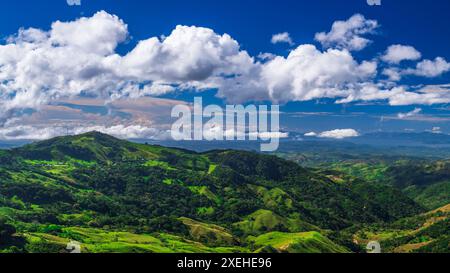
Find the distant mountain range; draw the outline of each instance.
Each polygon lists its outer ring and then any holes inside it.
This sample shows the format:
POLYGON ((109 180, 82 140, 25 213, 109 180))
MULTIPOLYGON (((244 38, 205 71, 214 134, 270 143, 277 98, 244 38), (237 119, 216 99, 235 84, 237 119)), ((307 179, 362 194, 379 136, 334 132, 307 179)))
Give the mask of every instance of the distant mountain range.
MULTIPOLYGON (((425 132, 423 133, 373 133, 367 134, 357 137, 343 139, 339 140, 335 139, 328 139, 313 137, 306 137, 302 134, 291 133, 289 138, 280 140, 280 146, 277 153, 312 153, 320 155, 320 159, 326 159, 336 154, 357 157, 371 155, 369 156, 379 155, 383 156, 406 157, 450 158, 450 135, 430 133, 425 132)), ((247 141, 152 141, 138 139, 133 141, 144 143, 158 144, 170 147, 184 148, 199 152, 203 152, 218 149, 231 149, 253 151, 259 151, 260 146, 260 142, 247 141)))
POLYGON ((385 132, 379 132, 377 133, 373 133, 362 135, 362 136, 350 139, 351 142, 359 144, 377 145, 384 146, 434 146, 432 147, 441 146, 450 147, 450 135, 444 134, 427 132, 417 133, 407 133, 385 132))
MULTIPOLYGON (((330 139, 307 136, 303 134, 291 132, 288 138, 280 140, 283 142, 300 141, 340 142, 339 143, 345 142, 376 146, 418 146, 441 147, 450 147, 450 135, 439 133, 423 132, 419 133, 397 132, 381 132, 369 133, 356 137, 347 138, 339 140, 337 139, 330 139)), ((0 148, 8 148, 21 146, 33 142, 29 140, 11 140, 5 141, 0 141, 0 148)), ((237 147, 241 147, 246 145, 247 141, 227 141, 223 143, 223 147, 231 147, 234 145, 237 147)), ((160 141, 141 139, 136 139, 133 141, 144 142, 152 142, 171 143, 176 141, 164 140, 158 140, 160 141)), ((215 146, 221 142, 213 141, 211 142, 215 146)), ((208 143, 208 141, 201 141, 198 143, 208 143)))
POLYGON ((440 133, 422 132, 418 133, 408 132, 376 132, 372 133, 368 133, 355 137, 351 137, 339 140, 340 139, 330 139, 320 138, 313 136, 305 136, 304 134, 294 133, 290 133, 290 137, 289 140, 306 140, 304 141, 313 140, 343 142, 341 141, 378 146, 439 146, 437 145, 446 146, 450 146, 450 135, 440 133))

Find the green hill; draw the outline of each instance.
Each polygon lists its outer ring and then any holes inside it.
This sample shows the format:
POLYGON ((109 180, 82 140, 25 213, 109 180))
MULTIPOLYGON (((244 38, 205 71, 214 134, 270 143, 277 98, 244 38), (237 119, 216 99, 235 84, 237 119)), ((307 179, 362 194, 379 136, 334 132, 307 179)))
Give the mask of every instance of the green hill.
POLYGON ((344 175, 340 172, 332 176, 324 170, 304 168, 295 163, 275 156, 231 150, 197 153, 185 150, 129 142, 96 132, 81 135, 62 137, 35 143, 17 149, 0 151, 0 224, 5 231, 0 238, 0 252, 62 252, 68 239, 80 241, 87 252, 244 252, 277 250, 291 252, 335 252, 360 251, 359 245, 354 244, 351 231, 363 226, 390 224, 404 218, 417 216, 425 210, 400 191, 388 191, 384 188, 369 186, 370 191, 364 190, 365 181, 361 179, 357 187, 352 183, 336 183, 334 177, 344 175), (287 245, 286 250, 279 244, 287 245))

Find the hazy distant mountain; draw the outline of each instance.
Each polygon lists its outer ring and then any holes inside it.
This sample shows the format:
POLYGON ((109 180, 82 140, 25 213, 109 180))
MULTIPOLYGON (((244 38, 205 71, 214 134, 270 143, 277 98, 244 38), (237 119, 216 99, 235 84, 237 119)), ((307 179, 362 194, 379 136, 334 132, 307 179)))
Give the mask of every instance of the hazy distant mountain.
POLYGON ((31 141, 22 140, 14 141, 1 141, 0 139, 0 149, 7 149, 14 148, 22 146, 31 142, 31 141))
POLYGON ((363 144, 373 145, 394 146, 446 146, 450 147, 450 135, 427 132, 417 133, 410 133, 388 132, 379 132, 377 133, 371 133, 360 136, 361 137, 352 138, 348 140, 354 143, 363 144))

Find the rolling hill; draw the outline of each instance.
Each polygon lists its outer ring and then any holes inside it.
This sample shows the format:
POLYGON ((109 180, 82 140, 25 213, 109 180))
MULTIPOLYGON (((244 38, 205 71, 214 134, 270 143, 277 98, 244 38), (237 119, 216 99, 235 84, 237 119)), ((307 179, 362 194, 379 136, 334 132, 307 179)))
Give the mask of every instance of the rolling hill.
POLYGON ((64 252, 66 243, 72 240, 80 242, 84 252, 324 252, 359 252, 364 250, 354 240, 353 235, 368 227, 388 225, 426 213, 425 207, 390 185, 364 187, 365 179, 346 181, 346 172, 331 175, 324 169, 302 167, 296 163, 274 156, 234 150, 218 150, 200 153, 179 149, 129 142, 96 132, 81 135, 61 137, 31 144, 18 148, 0 151, 0 230, 0 252, 64 252), (335 177, 343 177, 345 183, 338 183, 335 177))

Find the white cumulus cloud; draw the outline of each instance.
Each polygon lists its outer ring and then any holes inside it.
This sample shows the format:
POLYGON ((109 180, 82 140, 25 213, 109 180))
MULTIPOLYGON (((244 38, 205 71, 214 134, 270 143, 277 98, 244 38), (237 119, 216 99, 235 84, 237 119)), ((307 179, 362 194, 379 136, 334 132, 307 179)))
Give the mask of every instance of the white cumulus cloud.
POLYGON ((322 138, 343 139, 346 138, 357 137, 360 135, 356 130, 352 129, 335 129, 337 130, 326 131, 319 134, 319 137, 322 138))
POLYGON ((316 34, 315 39, 322 44, 326 48, 332 47, 343 48, 354 51, 358 51, 363 49, 372 41, 368 39, 363 37, 363 35, 368 34, 372 34, 377 29, 379 25, 376 20, 370 20, 366 19, 363 15, 359 14, 352 15, 352 17, 345 21, 337 21, 333 23, 330 33, 322 32, 316 34))
POLYGON ((62 126, 45 126, 19 125, 17 126, 13 126, 0 128, 0 140, 6 140, 10 141, 15 140, 42 140, 65 135, 76 135, 94 131, 100 132, 124 139, 151 139, 164 140, 170 138, 170 133, 167 131, 161 131, 157 129, 140 125, 125 125, 105 126, 101 125, 95 126, 81 126, 70 128, 62 126))
POLYGON ((217 34, 211 29, 199 27, 177 26, 170 35, 166 37, 162 40, 154 37, 140 42, 132 51, 122 58, 115 56, 111 61, 117 61, 117 67, 123 70, 117 73, 138 77, 141 79, 150 80, 174 82, 188 82, 203 81, 213 76, 241 73, 246 73, 253 64, 254 60, 249 56, 247 52, 240 50, 239 43, 227 34, 221 35, 217 34))
POLYGON ((21 29, 16 36, 10 37, 5 45, 0 45, 0 106, 5 113, 18 108, 36 108, 55 99, 82 95, 91 95, 109 100, 125 96, 159 95, 176 90, 174 86, 181 88, 198 88, 217 87, 213 77, 246 73, 254 64, 254 60, 244 51, 240 50, 239 43, 226 34, 220 35, 210 29, 197 27, 177 26, 170 35, 162 39, 155 37, 139 42, 135 48, 123 57, 115 52, 117 45, 125 41, 128 36, 127 25, 116 16, 101 11, 90 17, 84 17, 71 22, 55 22, 49 31, 34 29, 21 29))
POLYGON ((383 74, 387 76, 390 80, 394 81, 398 81, 402 79, 402 77, 410 75, 422 77, 433 78, 438 77, 450 71, 450 62, 448 62, 442 57, 438 57, 434 60, 430 60, 426 59, 418 63, 415 68, 411 68, 401 69, 397 67, 393 67, 384 69, 383 74))
POLYGON ((434 59, 436 60, 424 60, 418 63, 415 69, 410 69, 405 72, 405 74, 411 74, 419 76, 427 77, 431 77, 430 78, 439 76, 449 71, 450 71, 450 63, 445 60, 445 59, 441 57, 438 57, 434 59))
POLYGON ((259 64, 255 65, 251 73, 237 78, 229 79, 223 81, 222 86, 219 90, 219 95, 238 101, 244 101, 253 99, 270 100, 279 102, 296 101, 304 101, 326 97, 331 98, 342 97, 346 97, 353 92, 355 87, 360 83, 371 78, 376 74, 377 64, 373 62, 366 62, 358 63, 347 50, 330 49, 324 52, 320 51, 313 45, 301 45, 295 49, 286 57, 278 56, 263 64, 259 64))
POLYGON ((108 14, 107 12, 102 11, 97 13, 93 17, 87 18, 81 18, 75 21, 69 22, 65 22, 57 21, 52 24, 49 42, 55 47, 60 47, 73 48, 88 53, 92 53, 98 55, 108 55, 114 53, 115 49, 119 43, 124 42, 128 34, 127 26, 123 21, 116 16, 108 14))
MULTIPOLYGON (((137 42, 136 46, 123 55, 117 52, 118 45, 125 42, 130 37, 126 23, 115 15, 100 11, 90 17, 84 17, 68 22, 55 21, 48 30, 32 28, 21 29, 0 46, 0 109, 0 124, 15 111, 29 108, 37 109, 55 100, 84 96, 100 98, 108 102, 125 97, 138 98, 144 96, 156 96, 176 91, 218 89, 218 95, 232 102, 267 100, 275 102, 302 101, 331 97, 341 103, 363 100, 386 100, 393 105, 450 103, 449 92, 408 91, 408 86, 385 86, 376 82, 378 65, 376 61, 357 61, 349 50, 360 50, 370 42, 361 36, 372 32, 379 26, 376 21, 366 19, 358 14, 346 21, 334 22, 331 32, 319 34, 315 37, 330 49, 321 50, 310 44, 299 45, 285 57, 267 53, 255 58, 241 48, 240 43, 227 34, 219 34, 208 28, 193 26, 177 26, 169 35, 153 37, 137 42)), ((417 64, 416 68, 405 71, 385 70, 385 74, 399 78, 405 74, 431 77, 444 73, 450 69, 450 64, 440 57, 433 61, 425 60, 417 64)))
POLYGON ((394 64, 397 64, 405 60, 417 60, 421 58, 421 53, 411 46, 399 45, 391 45, 387 50, 385 54, 381 58, 383 61, 394 64))
POLYGON ((304 134, 304 136, 309 137, 316 137, 317 135, 318 134, 314 132, 311 132, 304 134))
POLYGON ((284 32, 282 33, 274 34, 272 37, 271 42, 272 44, 283 43, 288 43, 289 45, 293 45, 294 43, 288 32, 284 32))

